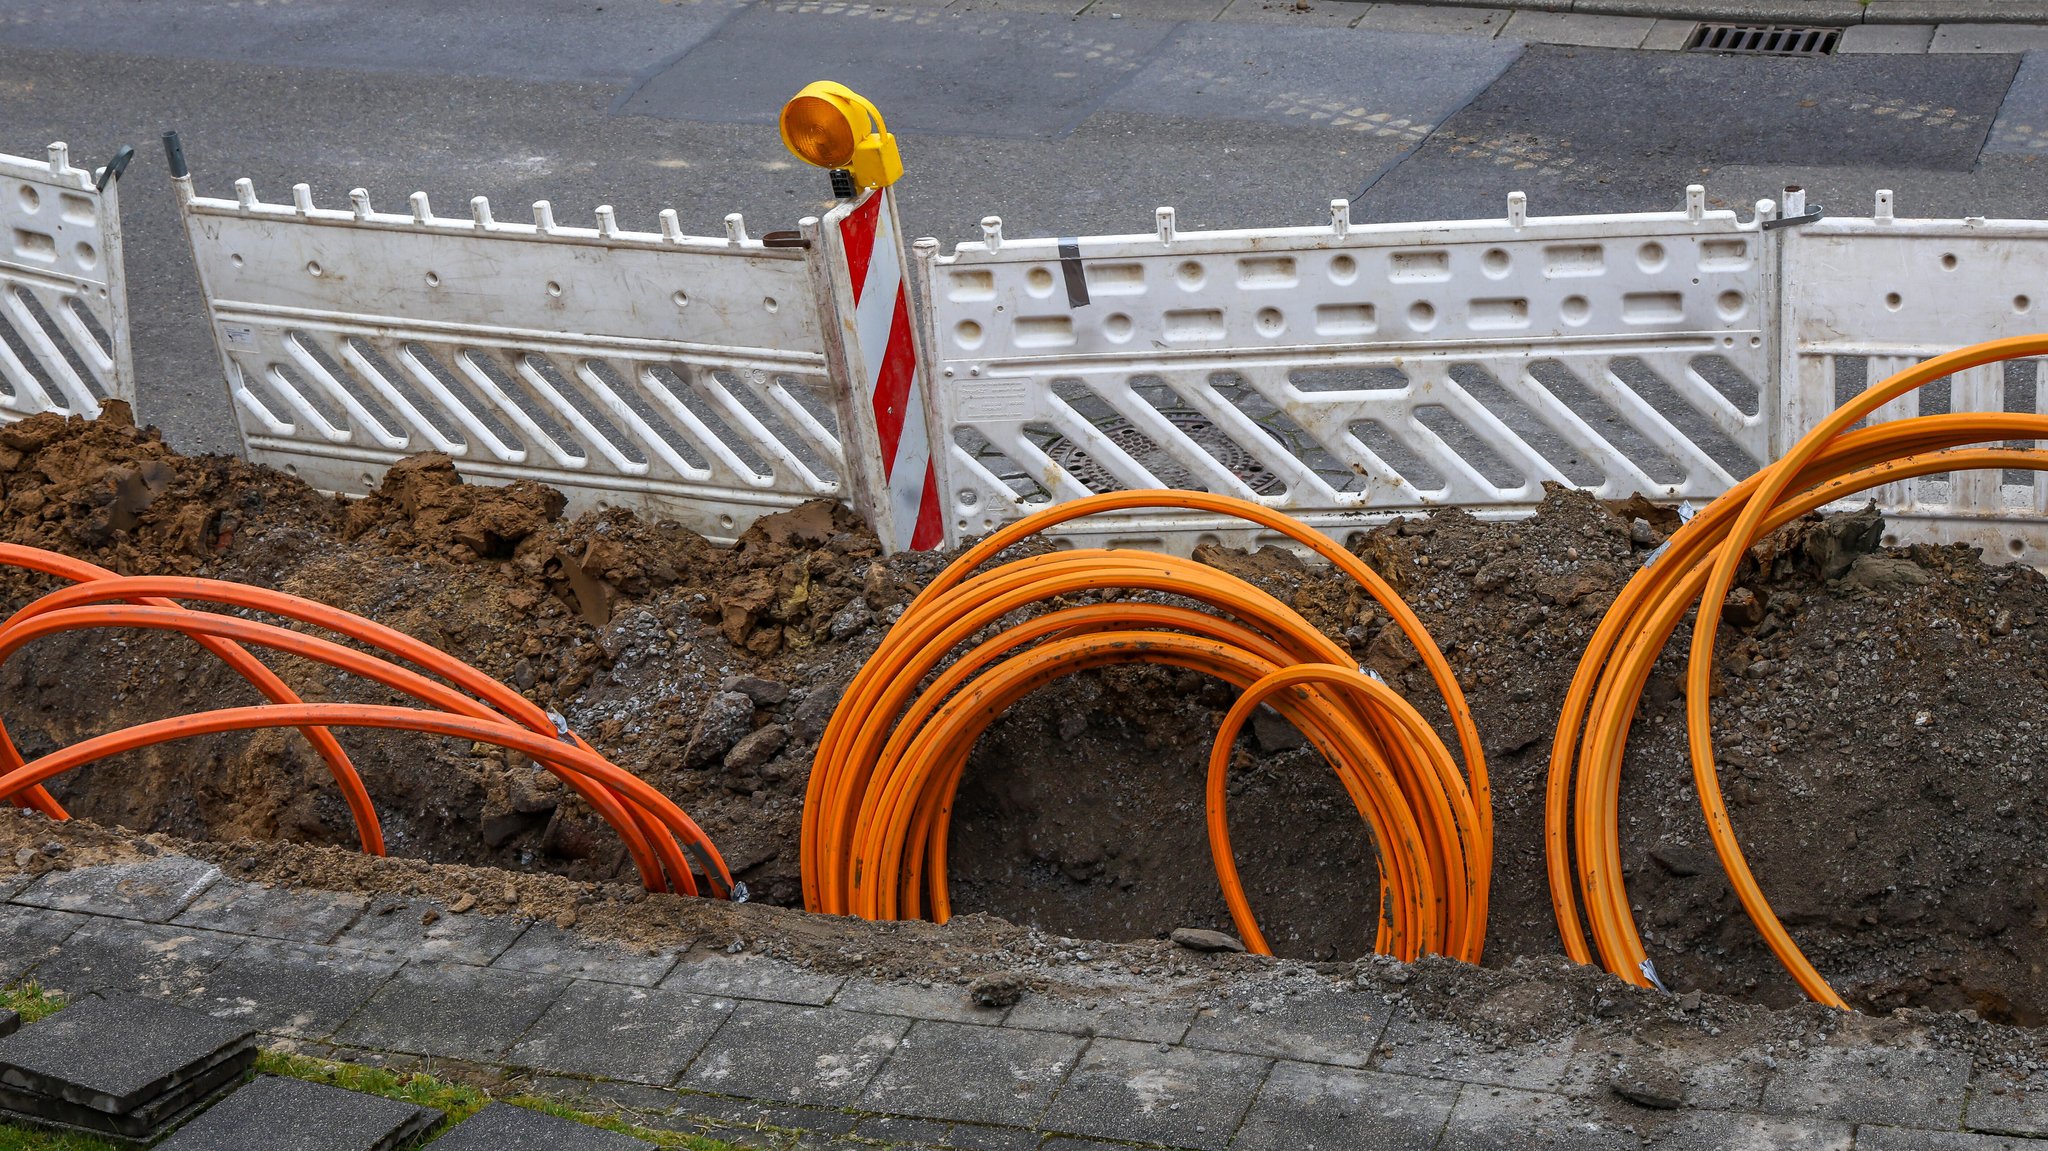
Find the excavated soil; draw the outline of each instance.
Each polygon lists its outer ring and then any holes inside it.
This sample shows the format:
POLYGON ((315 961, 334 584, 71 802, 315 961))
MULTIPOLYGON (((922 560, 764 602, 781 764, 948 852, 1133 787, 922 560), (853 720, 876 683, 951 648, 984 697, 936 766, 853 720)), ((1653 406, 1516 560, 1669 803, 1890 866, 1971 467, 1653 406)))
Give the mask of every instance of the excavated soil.
MULTIPOLYGON (((811 752, 843 685, 943 556, 882 557, 871 534, 824 503, 761 521, 732 549, 616 511, 564 519, 559 494, 535 486, 469 487, 438 457, 404 461, 373 496, 350 505, 233 458, 180 456, 117 410, 96 423, 40 417, 0 430, 0 539, 64 551, 124 573, 190 573, 256 583, 332 603, 414 634, 513 684, 692 812, 761 902, 798 902, 797 831, 811 752)), ((1754 551, 1721 634, 1716 730, 1733 818, 1761 883, 1810 957, 1859 1007, 1973 1009, 1988 1019, 2037 1026, 2048 1006, 2048 874, 2039 849, 2048 794, 2048 720, 2039 711, 2048 579, 1959 549, 1885 550, 1872 512, 1793 524, 1754 551)), ((1137 667, 1083 675, 1025 700, 981 739, 961 793, 951 847, 954 907, 999 932, 1007 921, 1079 939, 1157 940, 1177 926, 1228 928, 1201 828, 1202 765, 1229 690, 1185 673, 1137 667)), ((1485 741, 1495 788, 1497 851, 1488 965, 1533 962, 1550 973, 1559 948, 1542 871, 1542 795, 1553 725, 1580 651, 1606 605, 1676 519, 1645 504, 1612 508, 1560 489, 1528 520, 1492 524, 1452 511, 1365 532, 1350 545, 1399 587, 1457 668, 1485 741)), ((1798 997, 1737 906, 1708 845, 1685 757, 1679 635, 1652 678, 1623 770, 1622 857, 1645 936, 1665 983, 1776 1006, 1798 997)), ((393 855, 613 883, 630 877, 609 829, 529 763, 483 749, 395 734, 348 732, 343 738, 379 805, 393 855)), ((270 860, 353 842, 352 828, 323 765, 293 733, 210 736, 89 766, 52 787, 75 814, 270 860)), ((1231 823, 1249 893, 1276 951, 1306 961, 1350 960, 1369 948, 1375 888, 1367 833, 1320 759, 1283 725, 1261 722, 1236 751, 1231 823)), ((39 641, 0 668, 8 731, 29 757, 129 722, 257 700, 252 690, 177 636, 96 633, 39 641)), ((1347 579, 1283 553, 1208 551, 1200 557, 1278 594, 1440 721, 1443 711, 1412 650, 1347 579)), ((381 691, 291 660, 280 670, 309 699, 388 701, 381 691)), ((54 585, 16 572, 0 578, 10 609, 54 585)), ((302 862, 332 873, 346 854, 320 850, 302 862)), ((775 919, 817 925, 822 952, 838 920, 775 919)))

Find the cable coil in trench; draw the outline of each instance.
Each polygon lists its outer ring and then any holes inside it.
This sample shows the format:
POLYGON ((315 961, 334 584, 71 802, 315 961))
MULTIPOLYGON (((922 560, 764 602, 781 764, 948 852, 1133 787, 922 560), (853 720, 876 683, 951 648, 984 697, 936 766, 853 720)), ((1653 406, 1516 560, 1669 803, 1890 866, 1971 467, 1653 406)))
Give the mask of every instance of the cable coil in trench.
POLYGON ((1713 845, 1741 904, 1781 963, 1809 998, 1838 1007, 1848 1006, 1807 959, 1771 909, 1736 839, 1722 797, 1712 741, 1710 704, 1716 631, 1742 559, 1761 536, 1816 509, 1876 486, 1931 474, 1972 469, 2048 469, 2048 450, 1965 446, 2015 440, 2048 441, 2048 414, 1961 413, 1903 418, 1852 431, 1854 425, 1888 402, 1958 371, 2017 358, 2048 354, 2048 334, 1991 341, 1943 355, 1896 374, 1836 410, 1781 458, 1710 504, 1669 538, 1665 550, 1631 579, 1602 619, 1574 676, 1554 737, 1546 801, 1546 856, 1554 911, 1567 953, 1582 964, 1597 958, 1608 971, 1640 987, 1657 981, 1633 917, 1623 875, 1618 834, 1619 778, 1629 729, 1653 665, 1689 609, 1698 604, 1686 677, 1686 719, 1694 779, 1713 845))
POLYGON ((69 816, 43 785, 62 773, 112 755, 202 734, 273 727, 296 727, 312 742, 334 777, 354 820, 363 851, 382 856, 386 847, 375 808, 355 768, 328 727, 362 726, 451 736, 513 749, 537 761, 587 802, 618 832, 649 890, 699 894, 699 877, 721 897, 734 894, 732 877, 708 836, 671 799, 605 758, 517 691, 417 639, 336 608, 276 591, 226 581, 168 576, 124 577, 82 561, 33 547, 0 543, 0 564, 70 580, 72 586, 47 594, 0 623, 0 663, 39 638, 85 629, 122 628, 182 632, 241 674, 271 702, 269 706, 224 709, 156 721, 95 737, 27 762, 0 724, 0 798, 62 820, 69 816), (425 709, 367 705, 306 703, 243 645, 279 651, 319 662, 390 687, 427 705, 425 709), (379 656, 288 628, 183 606, 180 600, 259 611, 333 632, 431 672, 436 679, 379 656))
POLYGON ((1229 751, 1258 706, 1269 703, 1322 753, 1374 834, 1380 889, 1376 950, 1407 960, 1430 952, 1476 962, 1483 948, 1492 851, 1490 794, 1478 734, 1451 668, 1419 620, 1386 582, 1353 554, 1284 514, 1232 497, 1183 490, 1109 493, 1056 506, 1003 528, 963 554, 917 595, 846 690, 815 755, 804 812, 801 864, 807 908, 875 919, 949 918, 946 845, 954 799, 975 739, 1008 708, 1033 690, 1083 670, 1127 663, 1161 664, 1210 674, 1242 690, 1216 735, 1207 769, 1206 813, 1213 862, 1233 919, 1249 950, 1270 955, 1240 881, 1229 841, 1226 802, 1229 751), (1087 515, 1143 507, 1169 507, 1230 515, 1285 534, 1321 555, 1363 585, 1414 645, 1445 700, 1469 776, 1461 773, 1440 736, 1406 699, 1356 665, 1349 653, 1280 601, 1241 579, 1190 560, 1137 551, 1080 549, 1029 557, 973 574, 1003 550, 1049 527, 1087 515), (1058 607, 1006 628, 1001 622, 1033 604, 1113 589, 1150 593, 1195 602, 1209 611, 1142 600, 1058 607))

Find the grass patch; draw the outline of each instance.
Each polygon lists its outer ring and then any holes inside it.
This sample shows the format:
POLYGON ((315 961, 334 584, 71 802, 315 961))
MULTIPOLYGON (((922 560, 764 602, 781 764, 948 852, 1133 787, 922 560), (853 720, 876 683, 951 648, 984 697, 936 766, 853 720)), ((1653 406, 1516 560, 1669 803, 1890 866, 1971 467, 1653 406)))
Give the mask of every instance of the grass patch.
MULTIPOLYGON (((265 1050, 259 1054, 254 1073, 293 1078, 433 1108, 445 1112, 446 1118, 430 1135, 436 1136, 482 1109, 492 1098, 478 1088, 451 1083, 422 1072, 399 1073, 386 1069, 265 1050)), ((642 1140, 661 1148, 683 1151, 743 1151, 730 1144, 698 1136, 638 1127, 615 1117, 584 1112, 538 1096, 521 1095, 504 1098, 505 1102, 642 1140)), ((0 1151, 122 1151, 118 1145, 89 1136, 56 1133, 0 1122, 0 1151)), ((65 1000, 29 982, 0 990, 0 1005, 19 1014, 26 1026, 63 1008, 65 1000)))

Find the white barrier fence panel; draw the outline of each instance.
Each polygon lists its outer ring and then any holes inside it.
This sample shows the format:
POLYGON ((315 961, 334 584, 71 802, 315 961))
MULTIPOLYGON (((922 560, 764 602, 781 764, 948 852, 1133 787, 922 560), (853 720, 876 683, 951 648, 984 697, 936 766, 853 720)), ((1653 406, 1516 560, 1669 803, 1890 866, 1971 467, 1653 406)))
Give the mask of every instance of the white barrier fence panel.
MULTIPOLYGON (((2041 332, 2048 317, 2048 222, 2029 220, 1937 220, 1897 218, 1889 191, 1879 192, 1870 218, 1828 218, 1783 232, 1783 313, 1779 373, 1787 381, 1785 414, 1773 442, 1774 454, 1787 448, 1843 401, 1916 362, 1972 343, 2041 332)), ((2048 473, 1965 472, 1891 484, 1871 493, 1887 516, 1888 542, 1970 543, 1981 547, 1987 559, 2017 559, 2048 567, 2048 473)), ((2048 383, 2039 360, 2025 360, 1975 369, 1921 389, 1879 410, 1877 420, 1953 411, 2048 412, 2048 383)))
MULTIPOLYGON (((1048 502, 1130 487, 1202 488, 1263 501, 1338 536, 1397 514, 1457 505, 1484 515, 1522 514, 1542 499, 1546 480, 1621 498, 1639 491, 1662 500, 1711 499, 1769 458, 1775 316, 1763 219, 1705 210, 1703 189, 1690 188, 1682 212, 1608 216, 1530 218, 1518 193, 1503 220, 1355 226, 1338 200, 1329 226, 1180 234, 1164 208, 1154 235, 1009 241, 991 217, 982 240, 941 256, 935 241, 920 242, 932 424, 949 540, 976 535, 1048 502)), ((1205 539, 1247 545, 1259 537, 1195 518, 1135 513, 1080 523, 1068 539, 1184 550, 1205 539)))
POLYGON ((233 201, 195 196, 188 175, 176 181, 234 408, 249 458, 286 469, 324 490, 362 494, 401 456, 444 451, 473 480, 534 480, 564 489, 572 509, 627 506, 649 519, 673 519, 715 540, 731 540, 758 516, 822 496, 869 504, 847 485, 841 429, 861 417, 827 365, 832 331, 818 222, 807 218, 798 232, 751 239, 736 214, 721 237, 685 236, 672 210, 661 212, 659 232, 624 230, 609 207, 598 208, 593 228, 558 224, 547 201, 535 204, 533 224, 497 221, 482 197, 462 219, 436 216, 423 192, 400 214, 376 211, 360 189, 345 208, 317 208, 303 183, 287 205, 262 202, 245 179, 233 201))
POLYGON ((95 173, 71 166, 65 144, 51 144, 45 161, 0 154, 0 424, 48 411, 96 417, 103 398, 135 399, 123 273, 117 178, 108 181, 104 191, 95 188, 95 173))

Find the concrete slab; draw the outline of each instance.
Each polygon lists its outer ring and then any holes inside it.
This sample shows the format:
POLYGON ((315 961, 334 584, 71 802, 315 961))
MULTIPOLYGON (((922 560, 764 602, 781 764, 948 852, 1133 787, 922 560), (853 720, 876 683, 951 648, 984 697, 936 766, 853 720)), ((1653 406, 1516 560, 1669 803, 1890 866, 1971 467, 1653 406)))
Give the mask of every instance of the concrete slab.
POLYGON ((544 922, 535 922, 502 954, 492 961, 491 967, 646 987, 658 985, 678 961, 676 955, 666 952, 650 955, 601 940, 591 939, 544 922))
POLYGON ((1960 1125, 1971 1066, 1968 1055, 1953 1052, 1822 1048, 1779 1058, 1780 1068, 1765 1087, 1760 1110, 1852 1122, 1949 1129, 1960 1125))
POLYGON ((1864 23, 1939 23, 1951 21, 2014 24, 2038 23, 2043 13, 2040 5, 2017 0, 1872 0, 1864 9, 1864 23))
POLYGON ((913 1022, 908 1018, 769 1003, 740 1002, 679 1085, 712 1092, 831 1107, 847 1106, 856 1101, 913 1022))
POLYGON ((1973 53, 2014 54, 2048 48, 2048 27, 1997 23, 1959 23, 1943 22, 1935 29, 1928 50, 1934 53, 1973 53))
POLYGON ((1947 1131, 1933 1131, 1864 1124, 1857 1127, 1855 1145, 1858 1151, 2041 1151, 2048 1146, 2048 1141, 1993 1135, 1947 1131))
POLYGON ((80 926, 89 921, 87 917, 73 913, 48 911, 44 909, 0 906, 0 982, 11 983, 18 981, 39 963, 56 955, 61 944, 80 926))
POLYGON ((762 5, 743 9, 711 36, 625 98, 616 109, 624 114, 706 122, 771 124, 788 97, 784 62, 802 58, 811 73, 834 76, 884 108, 917 108, 920 131, 927 134, 1056 138, 1068 133, 1155 50, 1176 27, 1170 22, 1135 19, 1076 22, 1066 15, 1018 11, 918 10, 913 36, 889 16, 863 6, 823 6, 808 14, 762 5))
POLYGON ((37 964, 30 976, 42 986, 76 995, 103 989, 149 994, 167 1000, 183 996, 245 941, 240 937, 192 929, 140 923, 124 920, 93 918, 80 925, 58 948, 55 955, 37 964))
POLYGON ((1498 34, 1512 14, 1512 9, 1500 8, 1443 6, 1420 4, 1376 3, 1353 25, 1359 29, 1392 32, 1426 33, 1491 38, 1498 34))
POLYGON ((650 1143, 507 1103, 491 1103, 473 1116, 447 1131, 432 1144, 436 1151, 636 1151, 653 1147, 650 1143))
POLYGON ((86 995, 28 1029, 0 1039, 0 1084, 75 1104, 113 1116, 134 1112, 221 1066, 238 1060, 244 1065, 254 1058, 254 1031, 246 1025, 218 1020, 158 999, 124 994, 86 995))
POLYGON ((1497 1046, 1453 1028, 1401 1012, 1388 1024, 1370 1068, 1385 1072, 1531 1090, 1555 1089, 1565 1074, 1573 1052, 1569 1037, 1549 1043, 1497 1046))
POLYGON ((515 916, 449 915, 445 908, 428 901, 380 897, 374 900, 356 922, 334 939, 335 945, 422 962, 451 962, 481 965, 489 964, 508 949, 528 927, 529 920, 515 916))
POLYGON ((1668 1031, 1647 1027, 1628 1036, 1602 1035, 1593 1049, 1574 1052, 1561 1078, 1563 1086, 1551 1088, 1573 1096, 1592 1097, 1607 1092, 1619 1073, 1640 1081, 1647 1080, 1675 1086, 1684 1105, 1714 1111, 1747 1111, 1756 1109, 1771 1073, 1756 1052, 1734 1043, 1722 1051, 1704 1049, 1697 1034, 1682 1034, 1675 1024, 1668 1031), (1685 1050, 1684 1059, 1673 1059, 1673 1051, 1685 1050))
POLYGON ((1837 53, 1842 55, 1861 54, 1915 54, 1929 51, 1936 29, 1934 25, 1899 24, 1895 25, 1858 25, 1845 28, 1838 43, 1837 53))
POLYGON ((1971 1081, 1964 1125, 1975 1130, 2017 1135, 2048 1135, 2048 1074, 2019 1074, 2005 1067, 1979 1068, 1971 1081))
POLYGON ((178 915, 221 876, 218 868, 184 856, 169 856, 144 862, 103 865, 49 872, 13 899, 15 903, 156 923, 164 922, 178 915))
POLYGON ((734 1001, 680 992, 578 980, 570 984, 505 1057, 515 1066, 664 1086, 674 1082, 730 1014, 734 1001))
POLYGON ((216 1017, 242 1022, 265 1032, 303 1039, 324 1039, 340 1027, 400 969, 399 962, 332 947, 252 939, 224 958, 191 993, 185 1004, 216 1017))
POLYGON ((555 977, 489 970, 456 964, 408 964, 389 980, 336 1035, 340 1042, 390 1051, 488 1062, 505 1053, 571 982, 555 977))
POLYGON ((1366 1067, 1394 1011, 1376 995, 1332 990, 1299 995, 1250 996, 1200 1011, 1184 1042, 1189 1046, 1352 1067, 1366 1067))
POLYGON ((1018 1126, 1032 1126, 1079 1057, 1087 1041, 1071 1036, 922 1020, 913 1025, 862 1097, 861 1108, 895 1114, 1018 1126))
POLYGON ((2039 154, 2048 149, 2048 50, 2026 53, 2007 92, 1984 148, 1985 153, 2017 155, 2039 154))
POLYGON ((1269 1060, 1240 1055, 1099 1038, 1090 1043, 1079 1064, 1059 1090, 1041 1122, 1048 1129, 1077 1134, 1221 1151, 1247 1110, 1268 1069, 1269 1060))
POLYGON ((1351 26, 1363 16, 1366 7, 1353 0, 1233 0, 1218 19, 1225 22, 1254 22, 1318 28, 1329 30, 1351 26))
POLYGON ((667 1109, 675 1114, 736 1127, 773 1127, 827 1135, 851 1134, 862 1118, 859 1114, 843 1110, 675 1091, 667 1096, 667 1109))
POLYGON ((1008 1009, 984 1007, 972 999, 963 986, 948 984, 923 985, 918 983, 879 980, 857 976, 848 979, 831 1001, 834 1007, 879 1014, 903 1015, 915 1018, 993 1025, 1002 1021, 1008 1009))
POLYGON ((1217 20, 1231 0, 1095 0, 1080 13, 1084 18, 1101 19, 1113 18, 1118 19, 1129 18, 1204 22, 1217 20))
POLYGON ((1697 26, 1697 21, 1686 19, 1657 19, 1639 46, 1642 50, 1657 51, 1682 51, 1689 44, 1697 26))
POLYGON ((263 885, 224 879, 211 886, 171 921, 175 924, 267 938, 315 944, 328 943, 362 914, 369 901, 364 895, 263 885))
POLYGON ((1848 1151, 1855 1145, 1854 1130, 1849 1124, 1721 1111, 1691 1111, 1658 1115, 1645 1112, 1636 1125, 1658 1151, 1848 1151))
POLYGON ((437 1110, 295 1079, 262 1076, 179 1130, 159 1151, 249 1151, 254 1148, 291 1148, 295 1151, 392 1151, 410 1142, 443 1116, 437 1110))
POLYGON ((1133 1005, 1117 1000, 1068 1000, 1034 992, 1025 994, 1004 1019, 1005 1026, 1083 1036, 1099 1036, 1157 1043, 1179 1043, 1196 1018, 1194 1007, 1154 1003, 1133 1005))
POLYGON ((1610 15, 1586 15, 1575 12, 1549 12, 1518 8, 1500 34, 1503 40, 1519 40, 1551 44, 1633 49, 1641 45, 1657 22, 1653 18, 1610 15))
POLYGON ((794 964, 752 954, 728 955, 714 953, 707 955, 686 954, 659 985, 666 989, 686 990, 729 997, 818 1006, 829 1002, 845 981, 844 977, 819 973, 794 964))
POLYGON ((1635 1151, 1642 1143, 1634 1134, 1603 1119, 1561 1095, 1468 1085, 1462 1090, 1447 1122, 1444 1148, 1461 1151, 1635 1151))
POLYGON ((1305 1151, 1406 1151, 1410 1148, 1434 1146, 1459 1095, 1458 1084, 1282 1060, 1276 1063, 1236 1134, 1233 1148, 1305 1151))
POLYGON ((1422 37, 1379 31, 1358 31, 1338 37, 1323 29, 1201 24, 1184 26, 1102 105, 1108 111, 1222 121, 1300 126, 1418 141, 1500 75, 1518 56, 1517 46, 1468 37, 1422 37), (1257 68, 1244 66, 1248 56, 1259 60, 1257 68), (1358 68, 1360 59, 1373 60, 1372 68, 1358 68))

